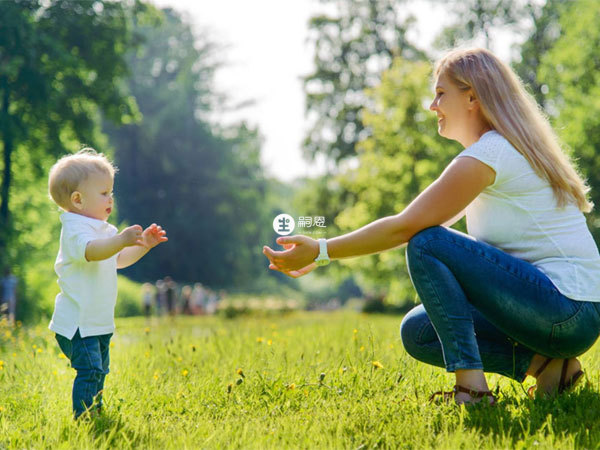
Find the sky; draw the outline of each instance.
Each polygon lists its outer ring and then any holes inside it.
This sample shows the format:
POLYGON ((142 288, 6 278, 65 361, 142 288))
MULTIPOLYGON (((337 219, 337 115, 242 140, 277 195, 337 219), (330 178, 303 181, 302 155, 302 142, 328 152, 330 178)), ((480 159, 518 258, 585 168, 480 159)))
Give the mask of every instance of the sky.
MULTIPOLYGON (((313 71, 311 44, 307 40, 309 18, 323 9, 317 0, 297 0, 291 1, 271 0, 152 0, 157 7, 169 6, 178 11, 189 14, 189 19, 197 31, 207 30, 213 41, 226 47, 222 58, 226 64, 215 75, 215 87, 230 98, 232 104, 253 100, 252 105, 235 112, 216 114, 213 119, 218 123, 228 124, 243 120, 259 128, 263 141, 261 158, 267 174, 285 182, 304 176, 316 176, 324 171, 323 160, 310 163, 302 158, 301 144, 308 127, 304 116, 305 106, 301 77, 313 71)), ((440 29, 444 19, 443 8, 434 8, 422 1, 416 0, 412 3, 418 23, 416 34, 411 38, 425 49, 440 29)))

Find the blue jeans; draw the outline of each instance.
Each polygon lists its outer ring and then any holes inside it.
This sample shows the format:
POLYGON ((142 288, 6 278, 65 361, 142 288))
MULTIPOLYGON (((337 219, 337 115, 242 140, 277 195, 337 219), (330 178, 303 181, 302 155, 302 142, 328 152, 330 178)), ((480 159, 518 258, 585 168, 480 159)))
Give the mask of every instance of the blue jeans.
POLYGON ((532 358, 536 353, 553 358, 570 358, 581 354, 591 347, 600 333, 600 303, 571 300, 560 293, 547 276, 533 265, 462 233, 443 227, 433 227, 422 231, 412 238, 407 246, 407 258, 411 279, 422 303, 407 314, 401 323, 401 336, 406 351, 415 358, 426 363, 446 368, 450 372, 460 369, 479 369, 504 375, 519 381, 524 379, 532 358))
POLYGON ((92 406, 96 400, 96 408, 100 409, 102 405, 102 395, 105 377, 109 372, 109 346, 112 333, 98 336, 89 336, 82 339, 78 329, 71 341, 62 335, 56 334, 56 339, 65 356, 71 361, 71 366, 78 372, 73 384, 72 397, 75 419, 92 406))

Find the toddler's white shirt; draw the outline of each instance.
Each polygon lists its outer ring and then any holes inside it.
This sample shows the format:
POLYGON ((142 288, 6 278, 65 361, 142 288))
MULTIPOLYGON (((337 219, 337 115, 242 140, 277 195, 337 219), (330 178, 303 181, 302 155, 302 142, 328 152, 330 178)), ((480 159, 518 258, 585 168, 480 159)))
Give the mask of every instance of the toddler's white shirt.
POLYGON ((51 330, 71 340, 79 327, 81 337, 108 334, 114 332, 114 309, 117 297, 117 254, 107 259, 99 261, 87 261, 85 257, 86 246, 90 241, 115 236, 118 231, 116 227, 103 221, 72 213, 66 212, 61 215, 62 227, 59 250, 55 265, 61 292, 56 296, 54 313, 49 326, 51 330))
POLYGON ((527 160, 497 131, 490 131, 456 157, 474 157, 495 170, 496 176, 494 183, 483 190, 480 194, 467 208, 466 212, 468 233, 477 239, 494 246, 518 258, 528 261, 545 273, 562 294, 574 300, 600 302, 600 256, 594 240, 587 226, 585 217, 573 202, 562 208, 558 208, 553 191, 549 183, 537 175, 527 160))

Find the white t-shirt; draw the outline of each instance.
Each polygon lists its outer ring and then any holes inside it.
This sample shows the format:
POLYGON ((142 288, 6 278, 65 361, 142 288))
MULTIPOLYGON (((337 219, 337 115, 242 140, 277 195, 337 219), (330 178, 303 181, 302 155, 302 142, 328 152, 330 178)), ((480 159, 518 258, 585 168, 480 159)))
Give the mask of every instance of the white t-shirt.
POLYGON ((117 255, 101 261, 86 261, 85 250, 88 243, 93 240, 111 237, 117 234, 118 229, 106 222, 77 214, 66 212, 61 215, 62 227, 59 250, 55 265, 61 292, 56 296, 54 313, 49 326, 51 330, 71 340, 79 327, 81 337, 108 334, 114 332, 114 309, 117 297, 117 255))
POLYGON ((600 302, 600 255, 581 211, 572 202, 562 209, 558 207, 550 184, 536 174, 527 160, 497 131, 488 131, 475 143, 460 153, 457 157, 473 157, 491 167, 496 173, 495 182, 483 190, 480 194, 466 209, 468 233, 477 239, 494 246, 518 258, 528 261, 545 273, 562 294, 574 300, 600 302))

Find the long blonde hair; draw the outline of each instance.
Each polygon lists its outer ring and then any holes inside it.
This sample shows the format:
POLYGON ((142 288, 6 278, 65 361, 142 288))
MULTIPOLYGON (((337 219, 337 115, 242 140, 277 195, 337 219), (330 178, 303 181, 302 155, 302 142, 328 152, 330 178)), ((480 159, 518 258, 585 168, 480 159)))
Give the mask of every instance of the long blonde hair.
POLYGON ((528 161, 537 174, 548 181, 552 188, 559 208, 573 201, 582 212, 590 212, 594 205, 586 197, 590 189, 560 145, 559 141, 548 120, 535 100, 525 89, 519 78, 511 69, 487 49, 454 49, 436 63, 434 73, 437 78, 442 73, 447 76, 462 90, 472 89, 475 96, 479 101, 482 113, 489 125, 508 140, 528 161))

